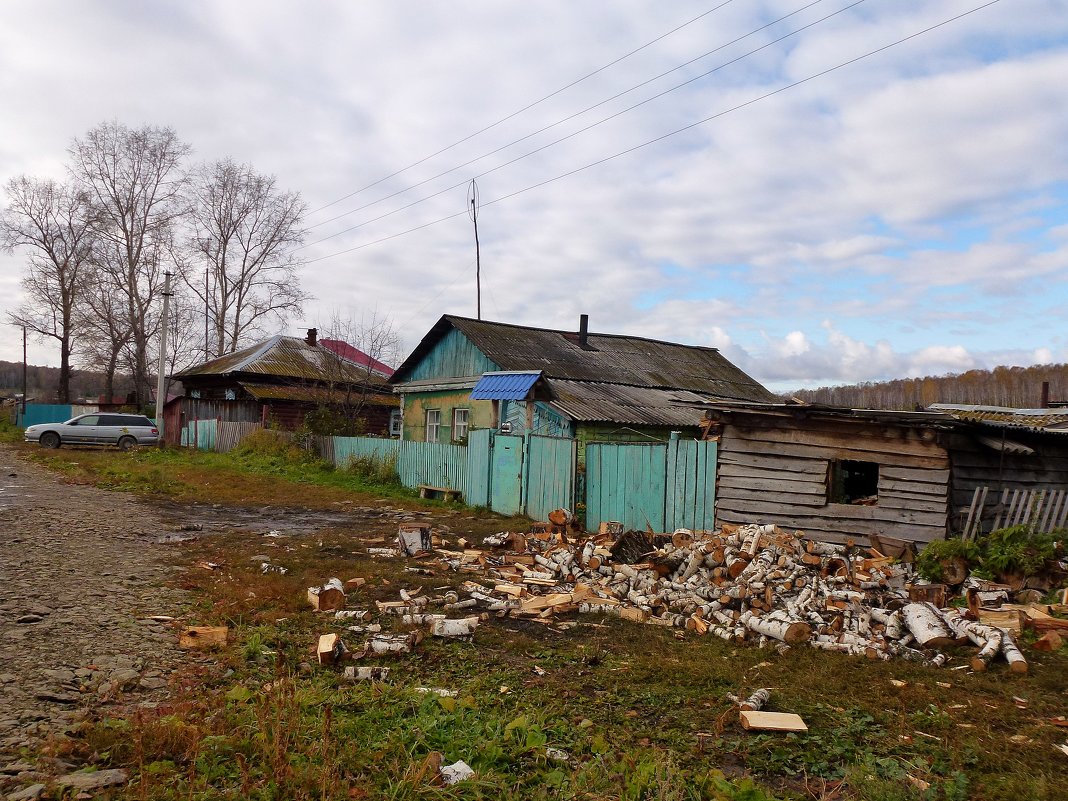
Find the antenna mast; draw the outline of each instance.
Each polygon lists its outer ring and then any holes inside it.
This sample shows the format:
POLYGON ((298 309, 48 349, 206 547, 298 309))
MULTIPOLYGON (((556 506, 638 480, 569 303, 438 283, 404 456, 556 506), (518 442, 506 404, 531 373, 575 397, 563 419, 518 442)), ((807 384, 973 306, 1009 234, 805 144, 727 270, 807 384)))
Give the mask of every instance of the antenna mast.
POLYGON ((477 319, 481 321, 481 294, 480 271, 480 249, 477 224, 478 202, 478 191, 476 183, 472 178, 470 185, 468 194, 469 206, 469 215, 473 223, 476 248, 476 301, 477 319))

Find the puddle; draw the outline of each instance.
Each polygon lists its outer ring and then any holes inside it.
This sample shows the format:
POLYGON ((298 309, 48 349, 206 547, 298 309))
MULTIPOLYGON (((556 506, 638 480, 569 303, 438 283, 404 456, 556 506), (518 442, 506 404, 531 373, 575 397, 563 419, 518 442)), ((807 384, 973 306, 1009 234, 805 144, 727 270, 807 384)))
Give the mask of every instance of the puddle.
POLYGON ((425 516, 419 513, 387 507, 381 508, 349 506, 342 510, 271 507, 241 507, 201 504, 180 504, 165 502, 156 504, 165 522, 172 530, 158 537, 158 542, 177 543, 193 540, 202 535, 227 531, 248 531, 264 535, 307 535, 326 528, 350 527, 374 523, 395 524, 425 516))

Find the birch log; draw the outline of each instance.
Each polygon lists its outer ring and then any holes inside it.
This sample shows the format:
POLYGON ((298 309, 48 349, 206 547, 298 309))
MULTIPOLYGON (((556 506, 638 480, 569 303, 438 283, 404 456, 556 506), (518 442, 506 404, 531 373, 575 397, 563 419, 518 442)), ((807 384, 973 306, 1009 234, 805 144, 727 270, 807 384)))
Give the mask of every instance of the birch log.
POLYGON ((913 603, 903 607, 902 614, 905 623, 918 645, 922 648, 938 648, 952 645, 956 643, 956 638, 937 610, 929 604, 913 603))

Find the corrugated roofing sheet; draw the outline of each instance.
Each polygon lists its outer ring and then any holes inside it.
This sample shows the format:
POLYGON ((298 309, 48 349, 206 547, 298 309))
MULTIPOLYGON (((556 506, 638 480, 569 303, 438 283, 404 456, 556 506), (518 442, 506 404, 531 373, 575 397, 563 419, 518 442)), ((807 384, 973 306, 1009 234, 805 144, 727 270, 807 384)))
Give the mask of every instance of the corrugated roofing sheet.
POLYGON ((262 375, 290 379, 360 383, 365 381, 380 382, 381 378, 373 374, 369 376, 367 370, 318 345, 310 345, 302 338, 278 335, 260 343, 227 355, 187 369, 172 376, 177 379, 205 376, 222 376, 236 374, 262 375))
POLYGON ((707 401, 707 397, 685 390, 672 390, 611 384, 550 379, 547 383, 552 397, 550 405, 577 422, 606 422, 639 425, 698 426, 703 418, 704 410, 685 405, 707 401))
POLYGON ((577 332, 533 328, 446 315, 440 319, 395 374, 394 383, 403 382, 406 371, 419 362, 440 338, 453 328, 457 329, 491 360, 507 371, 541 370, 547 378, 629 385, 635 387, 680 388, 718 398, 766 402, 773 401, 776 397, 713 348, 685 345, 630 336, 589 333, 586 347, 580 346, 577 332))
POLYGON ((497 372, 484 374, 472 390, 471 395, 471 400, 522 400, 526 398, 530 390, 541 376, 540 370, 532 372, 497 372))
POLYGON ((999 427, 1019 428, 1036 431, 1068 433, 1065 428, 1068 423, 1068 410, 1046 408, 1034 409, 1017 409, 1009 407, 956 404, 935 404, 928 407, 932 410, 949 414, 957 419, 999 427))
MULTIPOLYGON (((326 403, 337 404, 354 403, 359 400, 359 394, 320 386, 296 386, 239 382, 241 386, 257 400, 280 400, 310 403, 326 403)), ((389 393, 372 393, 363 402, 368 403, 395 406, 399 402, 389 393)))

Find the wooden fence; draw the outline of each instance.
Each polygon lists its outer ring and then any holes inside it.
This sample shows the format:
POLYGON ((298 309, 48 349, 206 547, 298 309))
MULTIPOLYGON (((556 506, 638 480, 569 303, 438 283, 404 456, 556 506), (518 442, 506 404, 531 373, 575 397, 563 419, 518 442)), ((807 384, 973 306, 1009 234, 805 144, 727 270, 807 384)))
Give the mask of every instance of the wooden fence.
POLYGON ((1064 528, 1068 522, 1068 489, 1003 489, 997 502, 993 500, 998 494, 988 486, 980 486, 975 489, 962 534, 964 540, 973 540, 985 530, 989 532, 1002 528, 1024 524, 1031 526, 1036 533, 1046 533, 1058 528, 1064 528), (984 520, 992 521, 988 530, 984 525, 984 520))

